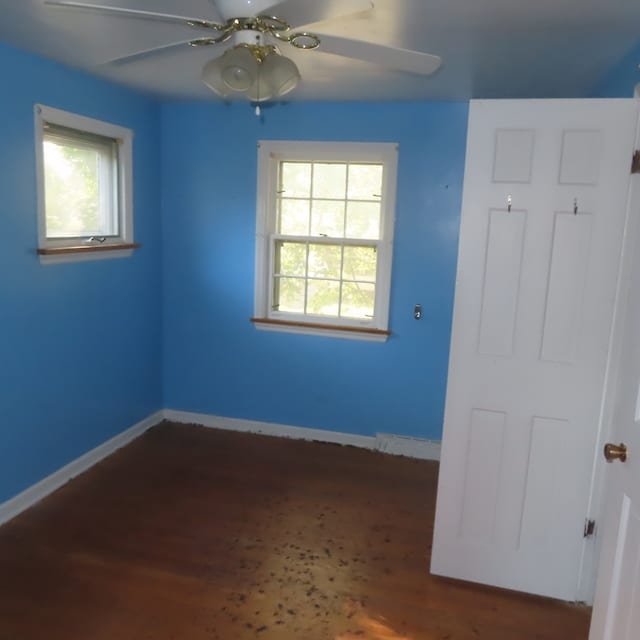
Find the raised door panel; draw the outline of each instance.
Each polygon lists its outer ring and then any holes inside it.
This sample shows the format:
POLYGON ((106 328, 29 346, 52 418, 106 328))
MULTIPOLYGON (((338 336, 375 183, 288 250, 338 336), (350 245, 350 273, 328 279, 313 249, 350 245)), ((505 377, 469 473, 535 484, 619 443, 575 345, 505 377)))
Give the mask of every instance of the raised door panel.
POLYGON ((478 346, 479 353, 489 355, 508 356, 512 354, 517 311, 524 236, 525 236, 526 211, 510 211, 490 210, 489 215, 487 242, 478 346))

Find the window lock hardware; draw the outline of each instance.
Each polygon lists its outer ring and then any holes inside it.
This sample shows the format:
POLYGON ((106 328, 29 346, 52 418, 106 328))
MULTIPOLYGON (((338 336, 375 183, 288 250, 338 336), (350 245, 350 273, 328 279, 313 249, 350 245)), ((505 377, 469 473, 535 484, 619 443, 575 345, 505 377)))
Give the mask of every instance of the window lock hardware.
POLYGON ((105 242, 106 240, 105 236, 92 236, 87 239, 87 242, 96 242, 101 244, 105 242))

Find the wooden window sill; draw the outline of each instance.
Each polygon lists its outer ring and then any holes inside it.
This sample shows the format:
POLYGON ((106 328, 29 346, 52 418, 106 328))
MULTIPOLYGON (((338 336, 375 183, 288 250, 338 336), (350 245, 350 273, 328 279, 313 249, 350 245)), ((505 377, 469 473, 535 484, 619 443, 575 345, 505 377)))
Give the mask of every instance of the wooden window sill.
POLYGON ((300 322, 294 321, 253 317, 249 319, 257 328, 262 330, 315 335, 380 342, 385 342, 391 334, 391 331, 378 329, 307 322, 300 322))
POLYGON ((123 243, 121 244, 95 245, 86 245, 44 248, 40 248, 36 250, 40 263, 44 265, 51 264, 74 263, 82 262, 128 258, 133 254, 133 250, 140 248, 142 246, 137 243, 123 243))
POLYGON ((141 244, 137 243, 128 243, 126 244, 90 245, 84 245, 49 248, 41 248, 37 249, 37 254, 43 256, 52 256, 68 254, 87 253, 106 251, 121 251, 137 249, 141 247, 141 244))

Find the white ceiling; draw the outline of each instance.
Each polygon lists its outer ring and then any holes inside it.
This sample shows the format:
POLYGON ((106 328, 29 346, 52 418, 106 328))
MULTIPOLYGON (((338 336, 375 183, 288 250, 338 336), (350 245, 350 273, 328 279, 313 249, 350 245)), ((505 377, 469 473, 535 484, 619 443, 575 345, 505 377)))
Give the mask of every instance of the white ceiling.
MULTIPOLYGON (((444 59, 440 71, 429 77, 386 71, 372 64, 316 51, 297 51, 285 43, 280 50, 296 61, 303 77, 299 87, 286 98, 294 100, 454 100, 473 98, 577 97, 586 95, 604 74, 640 41, 640 0, 373 0, 375 8, 367 13, 315 23, 306 30, 438 54, 444 59)), ((207 61, 219 55, 227 45, 193 48, 185 45, 121 64, 110 64, 108 60, 149 48, 209 35, 183 25, 45 7, 42 0, 0 0, 0 41, 91 72, 165 98, 220 100, 200 83, 200 71, 207 61)), ((220 19, 214 0, 83 0, 87 2, 208 19, 220 19)), ((237 4, 237 16, 247 14, 247 6, 265 0, 223 0, 237 4)), ((340 0, 299 0, 300 4, 319 3, 340 7, 340 0)))

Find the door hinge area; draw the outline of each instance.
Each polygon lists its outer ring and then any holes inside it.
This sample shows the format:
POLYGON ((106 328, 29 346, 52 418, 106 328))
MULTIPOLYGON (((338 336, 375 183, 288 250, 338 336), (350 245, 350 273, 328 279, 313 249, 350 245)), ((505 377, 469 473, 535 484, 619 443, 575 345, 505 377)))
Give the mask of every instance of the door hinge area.
POLYGON ((595 520, 587 519, 585 519, 585 524, 584 528, 583 535, 585 538, 594 536, 595 531, 595 527, 596 523, 595 520))
POLYGON ((633 174, 639 174, 640 172, 640 150, 636 150, 633 155, 632 159, 631 172, 633 174))

